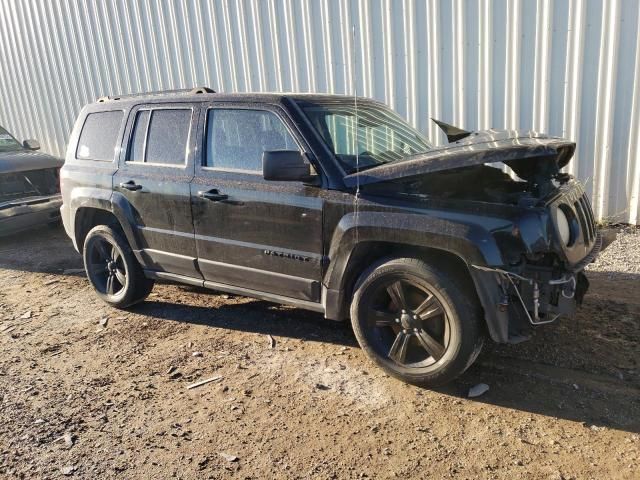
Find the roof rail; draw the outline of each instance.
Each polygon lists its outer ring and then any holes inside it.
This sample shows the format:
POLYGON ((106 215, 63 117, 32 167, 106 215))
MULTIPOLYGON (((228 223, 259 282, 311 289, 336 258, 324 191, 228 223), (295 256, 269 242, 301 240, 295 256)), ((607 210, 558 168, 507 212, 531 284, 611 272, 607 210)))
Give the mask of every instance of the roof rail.
POLYGON ((110 101, 146 96, 154 96, 177 95, 187 95, 209 93, 216 93, 213 89, 203 86, 199 87, 195 87, 190 89, 184 89, 168 90, 145 92, 133 94, 110 96, 103 96, 98 98, 96 102, 102 103, 110 101))

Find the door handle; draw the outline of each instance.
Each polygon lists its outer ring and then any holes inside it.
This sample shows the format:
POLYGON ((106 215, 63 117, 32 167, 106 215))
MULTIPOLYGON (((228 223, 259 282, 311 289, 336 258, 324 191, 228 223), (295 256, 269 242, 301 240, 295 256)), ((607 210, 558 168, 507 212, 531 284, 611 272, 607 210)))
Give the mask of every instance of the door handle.
POLYGON ((125 189, 132 191, 137 191, 143 189, 142 185, 140 185, 136 184, 133 180, 131 180, 127 182, 123 182, 119 184, 119 187, 125 189))
POLYGON ((212 189, 208 191, 198 191, 198 197, 206 199, 214 202, 227 200, 228 199, 228 195, 224 194, 220 194, 217 189, 212 189))

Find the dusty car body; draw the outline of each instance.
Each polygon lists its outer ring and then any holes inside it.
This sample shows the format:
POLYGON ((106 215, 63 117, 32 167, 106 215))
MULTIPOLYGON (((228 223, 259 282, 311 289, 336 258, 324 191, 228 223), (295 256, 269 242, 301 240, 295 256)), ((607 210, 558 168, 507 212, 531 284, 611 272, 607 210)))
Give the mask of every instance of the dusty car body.
POLYGON ((453 379, 474 362, 486 333, 495 342, 519 342, 528 337, 535 326, 572 316, 589 286, 582 271, 606 244, 597 230, 589 202, 580 183, 560 170, 571 160, 575 143, 531 132, 501 131, 468 132, 440 123, 452 143, 435 148, 384 105, 372 100, 333 95, 273 94, 219 94, 205 90, 104 99, 83 109, 73 130, 62 175, 63 223, 77 250, 83 253, 89 278, 101 299, 121 309, 144 299, 157 279, 185 283, 292 305, 322 313, 330 320, 350 319, 363 350, 385 371, 408 382, 433 386, 453 379), (93 124, 112 134, 107 146, 91 140, 93 124), (261 111, 259 122, 248 118, 261 111), (161 117, 174 118, 162 127, 161 117), (167 157, 176 142, 181 147, 167 157))
POLYGON ((63 164, 62 160, 34 150, 40 149, 38 143, 33 140, 27 140, 21 144, 4 129, 0 126, 0 236, 9 235, 30 228, 60 221, 60 209, 62 202, 59 185, 59 171, 63 164))

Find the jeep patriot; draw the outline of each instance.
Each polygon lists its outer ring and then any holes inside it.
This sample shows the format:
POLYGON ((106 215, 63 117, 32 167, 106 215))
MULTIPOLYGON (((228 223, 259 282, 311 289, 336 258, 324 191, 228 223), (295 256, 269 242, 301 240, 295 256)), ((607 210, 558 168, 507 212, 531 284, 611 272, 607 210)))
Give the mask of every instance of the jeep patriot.
POLYGON ((611 238, 597 230, 590 204, 580 183, 562 170, 576 150, 574 142, 533 132, 491 130, 470 132, 437 121, 450 143, 436 147, 385 105, 368 99, 337 95, 297 94, 224 94, 204 88, 104 98, 83 108, 73 128, 61 176, 63 226, 83 258, 88 279, 99 297, 116 308, 127 308, 146 298, 156 281, 178 282, 285 304, 322 313, 328 320, 350 320, 363 351, 387 373, 411 383, 433 387, 454 379, 474 361, 487 337, 496 342, 517 342, 527 339, 537 326, 573 315, 589 286, 583 271, 611 238))

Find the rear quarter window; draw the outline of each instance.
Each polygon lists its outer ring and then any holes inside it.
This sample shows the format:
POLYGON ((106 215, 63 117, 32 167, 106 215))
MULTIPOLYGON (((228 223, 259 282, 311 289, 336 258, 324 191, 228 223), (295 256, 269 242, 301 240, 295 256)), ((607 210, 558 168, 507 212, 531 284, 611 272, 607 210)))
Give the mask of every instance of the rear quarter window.
POLYGON ((86 118, 81 132, 76 151, 76 158, 83 160, 112 161, 115 155, 116 144, 122 121, 124 114, 122 110, 111 111, 91 113, 86 118))

